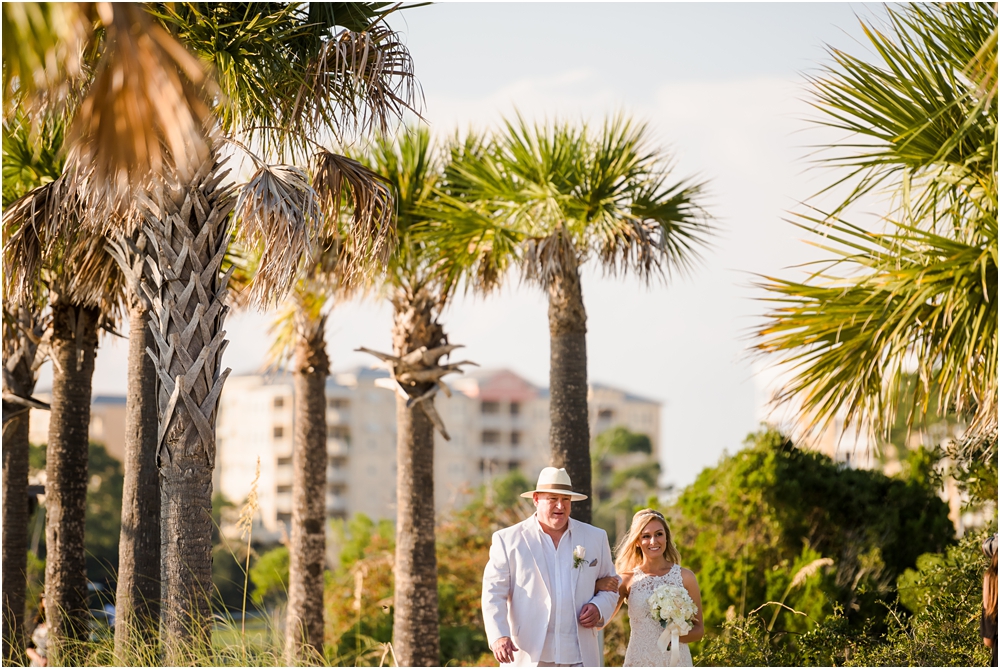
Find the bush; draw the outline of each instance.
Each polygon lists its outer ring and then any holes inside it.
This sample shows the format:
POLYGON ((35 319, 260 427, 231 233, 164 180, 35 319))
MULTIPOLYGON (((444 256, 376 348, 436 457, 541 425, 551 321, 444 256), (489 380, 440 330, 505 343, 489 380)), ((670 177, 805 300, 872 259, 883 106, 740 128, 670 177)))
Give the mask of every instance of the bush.
POLYGON ((917 570, 909 570, 899 579, 900 599, 907 599, 918 608, 912 615, 895 603, 880 603, 883 613, 858 625, 849 623, 841 607, 835 606, 833 612, 822 620, 808 619, 808 631, 795 635, 795 643, 787 643, 788 632, 768 630, 766 611, 756 611, 745 617, 731 615, 724 623, 720 634, 708 641, 699 659, 702 664, 718 666, 986 666, 990 655, 979 637, 979 617, 981 610, 981 577, 985 562, 978 550, 987 531, 967 537, 941 554, 921 557, 917 570))

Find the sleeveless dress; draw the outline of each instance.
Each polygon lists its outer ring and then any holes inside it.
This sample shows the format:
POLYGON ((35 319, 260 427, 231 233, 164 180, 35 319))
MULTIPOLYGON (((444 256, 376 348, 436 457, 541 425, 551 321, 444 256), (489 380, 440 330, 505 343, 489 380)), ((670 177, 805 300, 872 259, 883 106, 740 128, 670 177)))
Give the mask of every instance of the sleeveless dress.
MULTIPOLYGON (((680 565, 674 564, 668 572, 661 576, 648 575, 638 568, 633 571, 633 577, 627 602, 631 631, 623 666, 669 667, 669 652, 661 652, 656 643, 663 630, 658 622, 652 618, 647 601, 655 588, 663 584, 684 587, 680 565)), ((693 666, 691 655, 687 644, 680 643, 680 666, 693 666)))

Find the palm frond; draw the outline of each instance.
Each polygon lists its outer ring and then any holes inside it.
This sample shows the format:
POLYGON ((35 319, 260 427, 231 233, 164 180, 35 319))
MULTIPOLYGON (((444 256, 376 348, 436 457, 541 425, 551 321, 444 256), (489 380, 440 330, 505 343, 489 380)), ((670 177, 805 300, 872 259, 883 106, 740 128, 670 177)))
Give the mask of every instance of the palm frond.
POLYGON ((97 8, 106 30, 106 44, 90 88, 78 111, 70 133, 71 142, 78 145, 80 163, 94 167, 94 188, 102 188, 106 199, 122 197, 147 175, 162 172, 167 161, 182 177, 189 178, 209 156, 210 109, 205 100, 217 93, 201 64, 161 27, 151 21, 141 6, 124 3, 98 3, 97 8))
POLYGON ((761 286, 769 292, 768 302, 774 307, 757 333, 759 351, 777 354, 795 375, 779 399, 799 398, 815 425, 824 425, 843 411, 846 423, 866 426, 883 435, 895 421, 897 389, 910 365, 916 365, 919 383, 915 393, 914 411, 927 411, 931 399, 944 410, 953 409, 970 420, 975 431, 995 420, 997 376, 997 229, 994 215, 987 235, 971 244, 902 224, 894 234, 875 234, 843 222, 833 223, 825 216, 807 220, 822 225, 833 245, 823 247, 839 255, 834 266, 864 268, 860 276, 840 276, 829 269, 818 271, 803 283, 765 276, 761 286), (929 397, 930 388, 936 389, 937 397, 929 397))
POLYGON ((957 412, 967 423, 964 453, 996 454, 997 368, 997 299, 996 89, 975 73, 996 43, 996 3, 949 3, 936 5, 911 5, 889 10, 887 30, 863 26, 879 60, 875 63, 832 49, 833 62, 813 83, 821 123, 850 133, 851 140, 828 147, 820 162, 843 169, 845 174, 826 189, 849 183, 848 195, 835 209, 801 217, 801 225, 817 232, 832 260, 829 266, 801 282, 766 277, 763 284, 773 308, 758 333, 758 350, 775 353, 794 374, 781 397, 798 396, 814 424, 823 424, 842 411, 849 424, 882 433, 895 421, 897 390, 908 367, 915 366, 919 384, 909 421, 920 411, 957 412), (844 221, 844 214, 863 195, 879 188, 894 198, 882 216, 885 233, 870 232, 844 221))
POLYGON ((16 201, 5 210, 3 218, 3 230, 4 244, 3 249, 4 299, 20 304, 29 304, 37 300, 43 255, 43 249, 53 234, 48 228, 53 207, 53 194, 58 185, 53 181, 36 188, 16 201))
POLYGON ((318 194, 321 209, 331 222, 342 220, 342 206, 349 205, 353 211, 350 222, 341 233, 334 229, 330 232, 340 237, 336 241, 342 270, 339 274, 349 283, 353 277, 363 276, 374 268, 384 266, 395 245, 396 235, 395 222, 396 206, 395 195, 386 177, 351 158, 322 150, 315 156, 313 184, 318 194))
POLYGON ((65 98, 72 85, 80 83, 84 76, 83 51, 92 36, 93 5, 86 3, 15 2, 2 4, 3 72, 4 117, 19 104, 34 110, 48 102, 57 103, 65 98))
POLYGON ((320 227, 321 213, 316 195, 305 171, 293 166, 260 164, 256 172, 240 190, 234 211, 237 239, 244 248, 258 250, 260 258, 246 299, 252 304, 263 307, 273 303, 289 291, 304 259, 308 260, 313 255, 312 240, 314 233, 311 229, 320 227))
MULTIPOLYGON (((966 74, 981 58, 978 54, 995 38, 996 14, 995 3, 950 3, 938 5, 908 5, 900 12, 890 12, 888 29, 884 32, 865 24, 861 25, 882 62, 877 63, 831 48, 832 63, 812 81, 815 97, 814 105, 823 115, 819 123, 847 132, 850 138, 825 148, 818 158, 825 164, 846 167, 846 175, 831 185, 854 181, 853 188, 836 214, 866 193, 883 186, 898 187, 902 178, 919 178, 923 169, 940 172, 945 165, 952 172, 981 178, 992 173, 996 160, 996 88, 985 88, 966 74)), ((938 199, 931 194, 925 201, 933 203, 938 199)))
POLYGON ((423 94, 413 72, 413 60, 398 34, 381 21, 362 31, 343 30, 325 42, 308 68, 304 84, 299 90, 291 115, 295 119, 309 113, 313 128, 329 128, 336 132, 347 130, 366 135, 374 128, 383 134, 389 132, 391 120, 400 121, 407 110, 419 115, 423 104, 423 94))

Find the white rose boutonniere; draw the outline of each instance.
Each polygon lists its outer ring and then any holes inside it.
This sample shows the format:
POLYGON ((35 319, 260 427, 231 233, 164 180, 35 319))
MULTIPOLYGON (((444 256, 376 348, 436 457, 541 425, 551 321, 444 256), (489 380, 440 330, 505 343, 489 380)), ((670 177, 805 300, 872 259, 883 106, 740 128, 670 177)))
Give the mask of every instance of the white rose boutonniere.
POLYGON ((579 566, 585 562, 586 551, 585 547, 581 545, 577 545, 574 549, 573 554, 574 562, 573 564, 574 568, 579 568, 579 566))

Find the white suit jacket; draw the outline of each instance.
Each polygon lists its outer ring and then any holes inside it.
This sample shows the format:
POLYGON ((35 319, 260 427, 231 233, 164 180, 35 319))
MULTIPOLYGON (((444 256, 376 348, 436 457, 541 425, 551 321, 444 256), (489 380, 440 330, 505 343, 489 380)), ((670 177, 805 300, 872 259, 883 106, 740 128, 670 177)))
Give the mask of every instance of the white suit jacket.
MULTIPOLYGON (((501 637, 510 637, 518 649, 512 664, 516 666, 537 666, 545 641, 552 601, 550 584, 541 542, 543 538, 533 516, 518 524, 493 533, 489 561, 484 572, 482 600, 485 629, 490 647, 501 637)), ((597 579, 615 575, 607 533, 602 529, 571 519, 569 519, 573 547, 580 545, 586 549, 585 563, 574 569, 575 589, 574 594, 575 612, 577 616, 588 602, 596 605, 604 621, 608 620, 614 611, 618 598, 618 592, 594 592, 597 579)), ((584 666, 595 667, 601 664, 597 629, 577 625, 578 637, 584 666)))

